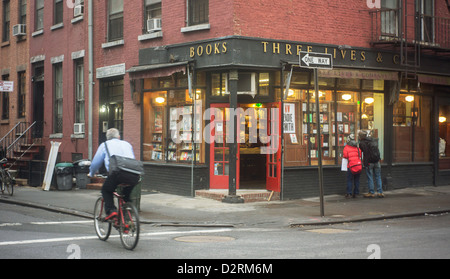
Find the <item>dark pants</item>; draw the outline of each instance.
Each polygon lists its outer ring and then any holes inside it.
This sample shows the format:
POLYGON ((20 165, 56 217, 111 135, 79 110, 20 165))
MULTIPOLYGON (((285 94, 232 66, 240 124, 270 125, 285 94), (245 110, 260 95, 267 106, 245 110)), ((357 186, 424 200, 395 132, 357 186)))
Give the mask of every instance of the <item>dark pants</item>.
POLYGON ((103 184, 101 192, 105 203, 105 207, 107 214, 116 209, 113 198, 113 194, 116 190, 117 186, 121 184, 127 184, 131 186, 127 187, 123 187, 122 195, 124 195, 124 199, 127 203, 129 201, 129 197, 134 187, 139 181, 140 176, 138 175, 126 172, 120 172, 120 173, 109 175, 103 184))

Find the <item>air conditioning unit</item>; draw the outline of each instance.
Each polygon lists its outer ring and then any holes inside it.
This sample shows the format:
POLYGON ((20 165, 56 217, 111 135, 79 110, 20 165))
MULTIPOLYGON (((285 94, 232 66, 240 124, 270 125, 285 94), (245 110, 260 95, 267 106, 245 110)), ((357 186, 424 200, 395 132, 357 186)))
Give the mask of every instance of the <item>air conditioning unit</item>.
POLYGON ((155 19, 148 19, 147 22, 147 29, 149 33, 151 32, 160 31, 162 30, 161 23, 161 19, 157 18, 153 18, 155 19))
POLYGON ((26 24, 18 24, 13 26, 13 36, 21 36, 26 35, 26 24))
POLYGON ((84 134, 85 132, 85 123, 74 123, 74 134, 84 134))
POLYGON ((74 17, 82 16, 84 12, 84 6, 82 5, 76 5, 74 8, 74 17))

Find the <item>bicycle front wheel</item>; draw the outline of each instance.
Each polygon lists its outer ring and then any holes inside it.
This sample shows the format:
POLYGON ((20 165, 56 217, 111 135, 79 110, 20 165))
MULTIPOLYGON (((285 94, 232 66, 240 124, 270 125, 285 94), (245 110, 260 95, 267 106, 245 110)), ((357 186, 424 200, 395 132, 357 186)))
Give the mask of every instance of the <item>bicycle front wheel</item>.
POLYGON ((94 211, 94 225, 96 233, 100 240, 106 241, 110 235, 112 226, 113 225, 109 222, 105 221, 106 215, 106 211, 104 207, 103 197, 99 197, 96 202, 95 204, 94 211))
POLYGON ((122 210, 123 216, 120 216, 121 223, 119 228, 120 236, 121 241, 124 247, 129 250, 133 250, 137 246, 139 239, 140 228, 140 224, 138 212, 135 206, 130 203, 124 205, 122 210))

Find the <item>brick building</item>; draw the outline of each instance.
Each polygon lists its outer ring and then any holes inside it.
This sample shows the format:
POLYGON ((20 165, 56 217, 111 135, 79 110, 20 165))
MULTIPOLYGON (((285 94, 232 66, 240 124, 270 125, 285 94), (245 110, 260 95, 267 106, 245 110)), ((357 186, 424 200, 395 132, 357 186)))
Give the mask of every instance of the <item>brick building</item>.
MULTIPOLYGON (((348 136, 362 129, 372 130, 382 152, 382 168, 384 188, 448 184, 450 155, 448 118, 450 110, 450 37, 448 0, 381 0, 379 9, 369 4, 374 1, 305 1, 133 0, 83 1, 39 0, 28 2, 28 12, 29 76, 27 121, 42 121, 42 137, 48 155, 50 141, 61 141, 60 161, 69 161, 89 157, 104 139, 106 128, 117 127, 125 140, 132 143, 136 154, 145 164, 144 188, 194 197, 197 190, 228 189, 233 195, 236 189, 268 190, 283 199, 318 195, 318 160, 322 159, 325 194, 344 193, 345 177, 340 170, 342 151, 348 136), (332 54, 334 69, 318 70, 319 106, 315 106, 313 70, 299 66, 300 52, 332 54), (239 118, 231 131, 230 109, 248 114, 239 118), (89 43, 89 7, 92 3, 92 48, 89 43), (92 83, 89 82, 89 58, 92 58, 92 83), (241 136, 230 140, 229 134, 241 136), (92 125, 87 121, 92 114, 92 125)), ((366 182, 363 178, 361 191, 365 191, 366 182)))
POLYGON ((29 39, 24 28, 27 21, 27 15, 29 11, 26 1, 3 1, 0 8, 0 12, 2 19, 0 59, 1 81, 10 81, 14 83, 14 87, 13 92, 2 92, 0 103, 1 110, 0 127, 0 135, 4 136, 20 121, 27 121, 29 102, 29 86, 30 82, 29 59, 29 39))

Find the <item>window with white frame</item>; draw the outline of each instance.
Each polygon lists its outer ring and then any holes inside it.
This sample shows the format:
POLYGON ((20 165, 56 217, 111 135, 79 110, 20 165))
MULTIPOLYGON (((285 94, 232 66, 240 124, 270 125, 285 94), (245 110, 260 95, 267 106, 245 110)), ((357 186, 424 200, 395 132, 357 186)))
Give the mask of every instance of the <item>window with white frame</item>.
POLYGON ((146 33, 149 33, 158 30, 160 30, 161 24, 162 9, 161 0, 144 0, 145 8, 144 29, 146 33))
POLYGON ((53 23, 54 25, 58 24, 63 23, 63 9, 64 5, 63 0, 54 0, 54 16, 53 23))
POLYGON ((5 0, 4 2, 3 0, 3 36, 2 41, 5 42, 9 41, 10 39, 10 2, 9 0, 5 0))
POLYGON ((84 63, 82 59, 80 59, 75 62, 75 69, 76 73, 75 78, 76 78, 75 83, 75 122, 78 123, 85 123, 85 105, 84 82, 84 63))
POLYGON ((62 133, 63 131, 63 78, 62 63, 58 63, 53 65, 54 73, 54 133, 62 133))
POLYGON ((44 0, 36 0, 35 5, 35 31, 38 31, 43 29, 44 23, 44 0))
POLYGON ((189 2, 187 3, 188 9, 188 26, 192 26, 196 25, 205 24, 209 23, 209 0, 186 0, 189 2))
POLYGON ((108 13, 108 41, 110 42, 123 39, 123 0, 109 0, 108 13))

